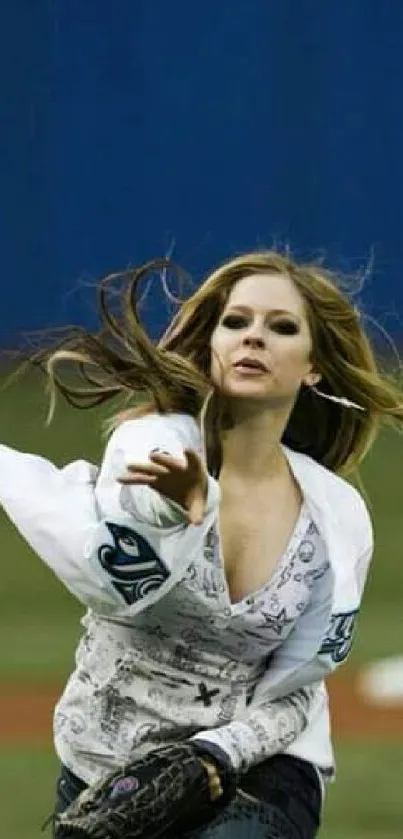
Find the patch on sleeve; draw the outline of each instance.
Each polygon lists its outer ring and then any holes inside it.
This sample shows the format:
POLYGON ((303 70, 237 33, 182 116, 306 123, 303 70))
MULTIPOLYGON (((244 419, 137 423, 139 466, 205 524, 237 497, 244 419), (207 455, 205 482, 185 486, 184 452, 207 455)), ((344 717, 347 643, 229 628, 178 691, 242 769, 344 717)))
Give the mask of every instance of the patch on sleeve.
POLYGON ((355 626, 358 610, 348 612, 333 614, 331 617, 326 636, 318 653, 324 655, 329 655, 335 663, 339 663, 346 659, 352 647, 355 626))
POLYGON ((143 598, 151 592, 159 588, 169 576, 169 571, 147 541, 133 529, 114 523, 106 522, 107 527, 113 539, 113 544, 102 544, 98 550, 98 558, 100 563, 109 576, 115 588, 123 597, 127 604, 131 605, 143 598))

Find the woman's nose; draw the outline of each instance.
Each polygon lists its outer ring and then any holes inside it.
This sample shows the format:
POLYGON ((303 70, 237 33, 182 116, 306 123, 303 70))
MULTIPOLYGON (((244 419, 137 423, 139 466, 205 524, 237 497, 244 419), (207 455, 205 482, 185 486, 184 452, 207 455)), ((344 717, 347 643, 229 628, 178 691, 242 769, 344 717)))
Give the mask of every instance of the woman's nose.
POLYGON ((257 332, 254 332, 244 336, 243 343, 247 346, 251 346, 260 348, 264 348, 265 344, 265 341, 263 336, 257 332))

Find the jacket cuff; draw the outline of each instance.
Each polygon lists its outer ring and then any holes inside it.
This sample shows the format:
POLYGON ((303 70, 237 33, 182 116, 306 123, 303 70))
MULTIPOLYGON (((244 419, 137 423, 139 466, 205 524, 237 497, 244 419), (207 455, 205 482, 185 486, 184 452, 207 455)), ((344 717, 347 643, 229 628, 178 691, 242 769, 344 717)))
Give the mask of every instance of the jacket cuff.
POLYGON ((215 743, 203 738, 203 736, 196 735, 191 738, 191 741, 201 755, 211 756, 218 766, 222 766, 227 769, 236 769, 232 764, 230 756, 227 752, 215 743))

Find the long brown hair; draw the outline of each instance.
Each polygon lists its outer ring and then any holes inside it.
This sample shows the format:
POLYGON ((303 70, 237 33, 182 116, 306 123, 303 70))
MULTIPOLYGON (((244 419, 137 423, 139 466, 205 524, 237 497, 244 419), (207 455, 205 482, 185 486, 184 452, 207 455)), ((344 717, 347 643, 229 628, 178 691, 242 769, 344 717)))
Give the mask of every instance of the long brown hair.
MULTIPOLYGON (((178 411, 198 417, 207 395, 212 392, 210 377, 210 339, 233 287, 241 278, 258 273, 274 273, 289 276, 304 300, 312 337, 313 355, 312 361, 321 378, 320 389, 328 394, 345 397, 361 406, 365 410, 360 411, 323 399, 308 387, 301 387, 283 437, 283 442, 295 450, 306 453, 333 471, 346 474, 356 469, 374 442, 383 420, 403 424, 403 399, 398 383, 380 368, 356 306, 340 285, 336 276, 318 264, 300 263, 274 250, 261 250, 240 255, 222 264, 180 305, 167 330, 157 343, 148 337, 138 312, 139 285, 153 272, 170 270, 183 279, 184 271, 170 260, 155 260, 135 269, 107 277, 99 286, 99 307, 104 326, 98 334, 91 334, 81 329, 68 329, 53 347, 39 350, 31 359, 47 371, 53 411, 57 389, 61 391, 69 402, 80 407, 87 407, 104 402, 120 394, 130 401, 145 400, 146 406, 139 410, 178 411), (75 364, 82 383, 69 381, 61 371, 61 363, 67 361, 75 364), (117 301, 121 310, 117 314, 112 310, 117 301), (124 287, 116 291, 116 280, 124 287)), ((214 391, 205 418, 209 467, 217 474, 220 460, 220 429, 227 420, 221 395, 214 391)), ((140 411, 132 407, 114 417, 111 426, 140 411)))

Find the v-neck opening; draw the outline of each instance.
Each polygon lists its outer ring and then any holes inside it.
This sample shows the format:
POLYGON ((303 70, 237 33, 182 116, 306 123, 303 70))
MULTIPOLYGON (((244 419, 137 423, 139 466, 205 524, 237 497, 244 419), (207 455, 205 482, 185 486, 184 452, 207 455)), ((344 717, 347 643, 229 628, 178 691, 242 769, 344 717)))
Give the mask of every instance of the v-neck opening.
POLYGON ((218 545, 220 565, 225 585, 225 594, 227 602, 227 609, 230 609, 231 615, 244 610, 260 597, 272 586, 281 570, 284 563, 294 552, 296 545, 309 525, 310 519, 309 511, 305 500, 303 499, 299 513, 292 532, 284 550, 278 558, 272 573, 266 583, 242 597, 240 600, 232 601, 230 595, 230 591, 227 578, 223 553, 221 535, 218 518, 216 523, 218 538, 218 545))

